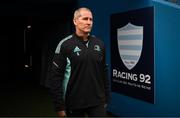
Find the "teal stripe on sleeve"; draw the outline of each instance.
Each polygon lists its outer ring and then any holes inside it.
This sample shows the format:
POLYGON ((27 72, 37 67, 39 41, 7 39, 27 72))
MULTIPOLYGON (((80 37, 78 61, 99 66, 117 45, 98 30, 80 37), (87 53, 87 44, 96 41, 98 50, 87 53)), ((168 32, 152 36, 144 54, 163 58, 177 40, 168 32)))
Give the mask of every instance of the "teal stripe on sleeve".
POLYGON ((71 63, 68 57, 67 59, 67 63, 65 72, 64 76, 63 87, 64 92, 63 90, 63 98, 65 99, 66 90, 67 88, 67 84, 68 84, 71 72, 71 63))
POLYGON ((60 52, 62 43, 67 40, 71 38, 73 36, 71 35, 68 36, 60 41, 55 51, 56 54, 59 54, 60 52))

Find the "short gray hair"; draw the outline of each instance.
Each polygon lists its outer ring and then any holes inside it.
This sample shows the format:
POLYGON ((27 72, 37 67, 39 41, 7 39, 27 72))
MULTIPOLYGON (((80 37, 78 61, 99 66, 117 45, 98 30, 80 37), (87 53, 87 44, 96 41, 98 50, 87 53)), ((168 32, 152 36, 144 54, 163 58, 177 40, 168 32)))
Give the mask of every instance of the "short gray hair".
POLYGON ((91 10, 90 9, 85 7, 80 7, 82 8, 78 8, 74 13, 74 19, 76 19, 80 17, 81 16, 80 12, 81 10, 85 10, 91 12, 91 10))

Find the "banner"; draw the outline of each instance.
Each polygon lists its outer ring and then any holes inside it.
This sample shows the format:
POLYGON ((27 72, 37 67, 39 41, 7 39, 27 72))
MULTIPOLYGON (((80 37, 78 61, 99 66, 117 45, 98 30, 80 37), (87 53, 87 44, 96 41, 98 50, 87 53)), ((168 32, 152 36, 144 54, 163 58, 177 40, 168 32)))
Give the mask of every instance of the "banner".
POLYGON ((121 13, 113 14, 111 16, 111 64, 112 92, 116 92, 125 95, 145 101, 150 103, 154 103, 154 7, 148 7, 146 8, 138 9, 121 13))

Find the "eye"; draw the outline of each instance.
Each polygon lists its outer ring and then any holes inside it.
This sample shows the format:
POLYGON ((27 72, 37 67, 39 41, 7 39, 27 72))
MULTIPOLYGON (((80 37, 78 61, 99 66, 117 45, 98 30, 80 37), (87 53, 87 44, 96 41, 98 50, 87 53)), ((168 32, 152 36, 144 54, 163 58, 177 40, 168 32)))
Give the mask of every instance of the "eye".
POLYGON ((92 21, 92 18, 91 18, 86 17, 82 18, 82 20, 88 20, 92 21))
POLYGON ((88 18, 86 17, 84 18, 82 19, 84 20, 88 20, 88 18))
POLYGON ((91 21, 93 21, 93 19, 91 18, 88 19, 91 21))

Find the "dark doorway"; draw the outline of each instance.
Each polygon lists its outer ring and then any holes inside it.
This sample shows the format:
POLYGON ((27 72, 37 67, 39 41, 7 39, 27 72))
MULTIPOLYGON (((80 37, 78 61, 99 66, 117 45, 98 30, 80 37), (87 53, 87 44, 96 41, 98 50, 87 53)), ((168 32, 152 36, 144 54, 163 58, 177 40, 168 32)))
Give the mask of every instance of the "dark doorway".
POLYGON ((65 4, 65 2, 61 3, 55 2, 56 3, 51 2, 39 3, 24 3, 20 4, 14 3, 9 3, 1 4, 1 9, 4 10, 1 17, 0 22, 1 27, 0 28, 1 32, 0 37, 2 41, 1 46, 2 50, 3 58, 2 64, 4 69, 3 70, 4 75, 6 75, 4 79, 14 79, 20 78, 25 76, 32 79, 38 80, 43 83, 46 73, 47 67, 52 56, 59 41, 66 36, 72 33, 72 12, 76 6, 75 2, 69 2, 65 4), (9 7, 9 9, 6 8, 9 7))
POLYGON ((27 0, 27 2, 5 2, 0 4, 0 33, 1 65, 1 69, 0 98, 0 116, 52 116, 51 112, 50 114, 51 105, 47 91, 40 85, 44 85, 47 75, 48 67, 53 56, 56 47, 59 41, 63 38, 72 33, 72 22, 73 12, 77 5, 76 0, 65 2, 59 2, 56 0, 47 0, 38 2, 27 0))

